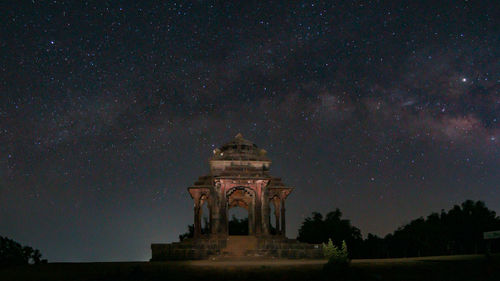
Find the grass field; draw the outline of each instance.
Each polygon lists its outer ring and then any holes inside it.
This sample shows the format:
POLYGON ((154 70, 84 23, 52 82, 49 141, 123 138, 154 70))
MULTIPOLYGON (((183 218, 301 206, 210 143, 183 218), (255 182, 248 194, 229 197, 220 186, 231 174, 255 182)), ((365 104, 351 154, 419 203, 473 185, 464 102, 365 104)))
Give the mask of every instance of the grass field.
POLYGON ((221 261, 156 262, 120 262, 98 263, 51 263, 43 265, 18 267, 0 269, 0 281, 47 280, 72 280, 76 281, 85 280, 230 280, 341 280, 491 280, 500 281, 500 255, 494 255, 488 259, 480 255, 468 255, 466 256, 452 256, 417 258, 353 260, 349 268, 343 273, 328 273, 323 270, 324 260, 277 260, 221 261))

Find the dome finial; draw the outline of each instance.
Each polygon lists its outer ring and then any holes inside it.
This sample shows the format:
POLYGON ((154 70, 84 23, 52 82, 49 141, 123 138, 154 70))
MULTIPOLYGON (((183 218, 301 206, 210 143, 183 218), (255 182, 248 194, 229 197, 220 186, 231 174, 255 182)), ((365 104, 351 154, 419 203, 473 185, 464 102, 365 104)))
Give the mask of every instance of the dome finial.
POLYGON ((235 137, 235 139, 243 139, 243 137, 241 133, 238 133, 235 137))

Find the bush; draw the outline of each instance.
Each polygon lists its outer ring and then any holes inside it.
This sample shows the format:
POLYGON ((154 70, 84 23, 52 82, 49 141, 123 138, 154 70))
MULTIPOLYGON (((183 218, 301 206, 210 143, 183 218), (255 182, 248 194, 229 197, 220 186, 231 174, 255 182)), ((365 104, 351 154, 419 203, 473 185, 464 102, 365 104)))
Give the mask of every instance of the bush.
POLYGON ((335 271, 341 271, 345 270, 348 266, 350 262, 348 255, 347 245, 344 239, 342 242, 342 245, 340 249, 335 245, 330 238, 327 244, 323 243, 323 248, 322 246, 324 256, 329 260, 325 265, 324 269, 330 271, 330 270, 335 271))

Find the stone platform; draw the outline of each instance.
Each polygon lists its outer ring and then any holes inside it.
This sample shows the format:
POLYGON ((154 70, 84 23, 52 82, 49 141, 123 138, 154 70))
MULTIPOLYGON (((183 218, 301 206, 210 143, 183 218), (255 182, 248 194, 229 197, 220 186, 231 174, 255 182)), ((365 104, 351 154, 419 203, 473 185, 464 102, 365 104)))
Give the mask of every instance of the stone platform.
POLYGON ((165 244, 151 244, 152 254, 151 261, 180 260, 197 260, 210 259, 214 260, 225 259, 266 258, 297 259, 319 259, 323 258, 322 245, 302 243, 294 239, 278 238, 263 238, 252 236, 228 236, 227 239, 190 239, 180 242, 165 244))
POLYGON ((198 260, 207 259, 213 255, 220 255, 222 249, 226 247, 226 239, 187 239, 181 242, 177 242, 166 244, 151 244, 152 256, 151 261, 180 260, 198 260))

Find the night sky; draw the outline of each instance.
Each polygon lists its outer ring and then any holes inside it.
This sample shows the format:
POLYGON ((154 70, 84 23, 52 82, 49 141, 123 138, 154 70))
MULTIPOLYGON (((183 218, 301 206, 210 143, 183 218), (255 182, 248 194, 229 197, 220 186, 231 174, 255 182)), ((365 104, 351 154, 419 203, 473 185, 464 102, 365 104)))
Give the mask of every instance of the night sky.
POLYGON ((50 261, 105 261, 150 259, 150 242, 174 242, 193 220, 193 203, 186 188, 207 171, 212 150, 240 134, 266 150, 273 161, 270 172, 295 189, 287 201, 287 236, 294 238, 301 221, 313 211, 328 212, 337 207, 365 234, 385 235, 413 219, 446 209, 467 199, 483 200, 490 209, 500 212, 500 42, 499 1, 454 1, 387 1, 333 1, 319 2, 271 1, 235 1, 223 4, 209 1, 146 3, 148 1, 8 1, 0 10, 0 234, 36 248, 50 261))

